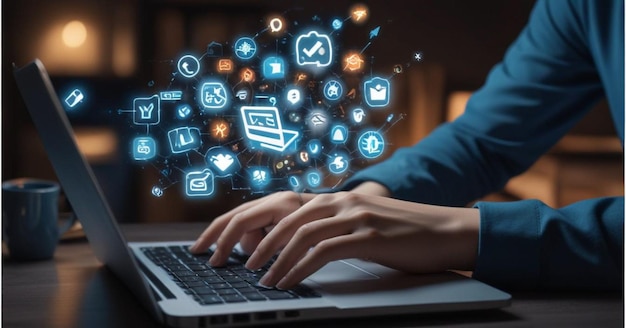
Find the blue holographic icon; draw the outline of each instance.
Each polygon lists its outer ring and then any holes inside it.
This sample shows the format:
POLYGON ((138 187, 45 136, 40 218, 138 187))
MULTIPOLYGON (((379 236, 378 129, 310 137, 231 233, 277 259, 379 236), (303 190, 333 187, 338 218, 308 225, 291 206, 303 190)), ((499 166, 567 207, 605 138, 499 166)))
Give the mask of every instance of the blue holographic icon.
POLYGON ((133 158, 136 160, 148 160, 154 158, 156 154, 156 143, 154 139, 150 137, 138 137, 133 139, 132 148, 133 158))
POLYGON ((65 102, 70 108, 74 108, 77 105, 84 99, 84 95, 81 90, 77 89, 75 89, 65 98, 65 102))
POLYGON ((350 159, 346 153, 342 152, 337 152, 329 156, 327 163, 328 168, 331 173, 336 174, 341 174, 347 171, 349 167, 349 163, 350 159))
POLYGON ((316 188, 320 186, 323 180, 321 174, 318 170, 314 169, 309 169, 305 174, 305 176, 308 186, 312 188, 316 188))
POLYGON ((234 47, 234 51, 236 56, 242 60, 246 60, 251 59, 255 55, 257 50, 257 46, 255 42, 252 38, 248 37, 241 37, 235 42, 234 47))
POLYGON ((296 58, 297 64, 301 66, 309 65, 313 65, 317 67, 325 67, 330 65, 332 61, 333 52, 331 40, 328 35, 319 33, 316 31, 311 31, 309 32, 298 36, 295 44, 296 58))
POLYGON ((300 191, 304 189, 304 187, 300 177, 296 175, 292 175, 288 177, 288 183, 292 190, 296 191, 300 191))
POLYGON ((246 137, 253 147, 258 147, 281 152, 285 151, 290 145, 294 144, 300 133, 300 131, 284 129, 282 123, 277 107, 261 106, 241 106, 241 113, 246 137))
POLYGON ((143 97, 135 98, 133 102, 133 116, 134 124, 141 125, 154 125, 159 124, 160 120, 160 101, 158 95, 154 95, 150 97, 143 97))
POLYGON ((267 167, 257 166, 247 168, 249 182, 250 180, 250 186, 254 189, 262 189, 270 184, 271 179, 271 175, 270 171, 267 167))
POLYGON ((383 107, 388 105, 390 101, 390 84, 388 80, 379 77, 375 77, 371 79, 364 82, 363 87, 364 99, 367 105, 371 107, 383 107))
POLYGON ((175 154, 180 153, 186 152, 194 149, 198 149, 201 145, 200 130, 194 127, 178 127, 180 128, 173 129, 168 132, 168 136, 171 152, 175 154))
POLYGON ((367 131, 361 134, 358 139, 357 146, 359 151, 365 158, 372 159, 379 157, 383 153, 385 146, 385 142, 382 134, 377 131, 367 131))
POLYGON ((332 27, 334 30, 338 30, 342 28, 343 24, 343 21, 337 18, 335 18, 332 22, 332 27))
POLYGON ((182 95, 183 95, 182 91, 178 90, 173 90, 175 91, 166 91, 160 92, 160 100, 163 101, 177 101, 182 99, 182 95))
POLYGON ((223 83, 214 81, 216 82, 207 82, 203 83, 200 92, 201 102, 202 106, 206 109, 224 109, 228 105, 229 101, 228 91, 227 90, 223 83))
POLYGON ((177 64, 177 68, 179 73, 184 77, 191 78, 198 74, 200 70, 200 63, 197 58, 191 55, 183 55, 179 60, 177 64))
POLYGON ((192 197, 209 196, 213 194, 214 190, 214 176, 211 170, 205 167, 202 171, 197 171, 187 172, 185 180, 185 185, 186 195, 192 197))
POLYGON ((220 146, 216 146, 209 149, 205 155, 205 159, 208 165, 212 168, 214 173, 216 177, 226 177, 232 175, 241 169, 241 165, 235 153, 234 153, 225 147, 220 146))
POLYGON ((183 105, 178 106, 176 112, 176 116, 180 119, 185 119, 189 117, 192 114, 192 110, 190 105, 186 104, 181 104, 183 105))
POLYGON ((268 80, 279 79, 284 79, 286 70, 286 65, 284 59, 280 57, 275 56, 271 56, 266 58, 263 62, 262 69, 263 77, 268 80))
POLYGON ((346 126, 341 124, 337 124, 331 128, 330 137, 330 141, 335 144, 343 144, 347 141, 348 137, 348 130, 346 126))
POLYGON ((336 80, 329 80, 325 82, 323 89, 323 94, 326 99, 330 101, 335 101, 340 100, 343 95, 343 87, 342 83, 336 80))
POLYGON ((307 143, 306 148, 308 152, 310 157, 316 158, 321 154, 323 147, 321 141, 317 139, 312 139, 307 143))

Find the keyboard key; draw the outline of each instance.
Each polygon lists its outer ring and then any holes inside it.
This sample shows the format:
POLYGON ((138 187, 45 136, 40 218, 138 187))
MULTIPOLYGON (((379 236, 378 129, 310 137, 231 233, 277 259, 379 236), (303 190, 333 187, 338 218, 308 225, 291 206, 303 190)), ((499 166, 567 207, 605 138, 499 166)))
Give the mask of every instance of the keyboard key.
POLYGON ((248 293, 242 293, 242 294, 247 300, 252 301, 263 301, 268 299, 261 294, 257 292, 250 292, 248 293))
POLYGON ((216 295, 216 292, 211 288, 207 286, 201 286, 197 287, 194 287, 190 289, 199 295, 216 295))
POLYGON ((223 302, 222 298, 216 295, 200 295, 198 298, 199 302, 205 305, 215 304, 219 304, 223 303, 223 302))
POLYGON ((247 300, 242 296, 238 294, 234 294, 232 295, 226 295, 222 296, 223 300, 227 303, 244 302, 247 300))
POLYGON ((260 291, 260 293, 266 297, 271 300, 291 299, 298 298, 286 291, 274 290, 268 290, 266 291, 260 291))

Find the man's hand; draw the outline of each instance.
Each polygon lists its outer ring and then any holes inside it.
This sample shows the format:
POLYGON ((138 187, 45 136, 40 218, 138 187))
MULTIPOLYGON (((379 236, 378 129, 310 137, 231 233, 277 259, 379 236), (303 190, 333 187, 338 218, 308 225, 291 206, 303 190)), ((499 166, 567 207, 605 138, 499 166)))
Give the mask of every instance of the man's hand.
MULTIPOLYGON (((244 250, 252 254, 245 266, 250 269, 257 269, 264 265, 273 255, 280 251, 280 255, 260 283, 286 289, 295 285, 330 261, 348 258, 360 258, 403 271, 415 273, 439 272, 450 269, 467 270, 473 269, 477 251, 479 226, 479 213, 477 209, 434 206, 415 203, 360 193, 356 191, 316 195, 281 192, 244 204, 219 217, 205 230, 190 250, 198 252, 204 250, 214 243, 218 246, 210 261, 210 265, 222 265, 227 259, 235 244, 240 242, 244 250)), ((387 190, 374 188, 379 192, 387 190)))

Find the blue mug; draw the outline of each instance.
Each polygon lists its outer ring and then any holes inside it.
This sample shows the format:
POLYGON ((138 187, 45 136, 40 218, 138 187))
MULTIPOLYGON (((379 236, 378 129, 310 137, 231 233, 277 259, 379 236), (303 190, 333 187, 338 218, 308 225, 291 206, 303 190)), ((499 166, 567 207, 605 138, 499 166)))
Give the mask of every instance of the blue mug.
POLYGON ((60 187, 58 183, 51 181, 28 178, 21 178, 7 181, 2 183, 2 212, 3 236, 9 251, 9 257, 13 260, 43 260, 52 258, 59 240, 60 232, 58 225, 59 199, 60 187))

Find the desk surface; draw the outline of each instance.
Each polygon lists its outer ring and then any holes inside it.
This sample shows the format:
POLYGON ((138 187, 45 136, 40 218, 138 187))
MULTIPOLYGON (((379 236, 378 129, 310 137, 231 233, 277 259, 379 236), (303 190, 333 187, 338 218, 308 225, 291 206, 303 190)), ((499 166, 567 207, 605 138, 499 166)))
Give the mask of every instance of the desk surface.
MULTIPOLYGON (((19 263, 3 260, 2 290, 2 326, 8 327, 149 327, 157 325, 119 280, 98 262, 85 240, 61 243, 57 249, 54 260, 39 262, 19 263)), ((426 327, 431 326, 484 327, 624 327, 622 294, 588 293, 513 293, 513 303, 511 307, 498 310, 412 315, 358 319, 344 319, 331 322, 307 322, 297 325, 303 327, 325 326, 358 327, 426 327)), ((147 225, 127 225, 122 228, 130 241, 168 240, 193 240, 205 224, 153 224, 147 225)))

